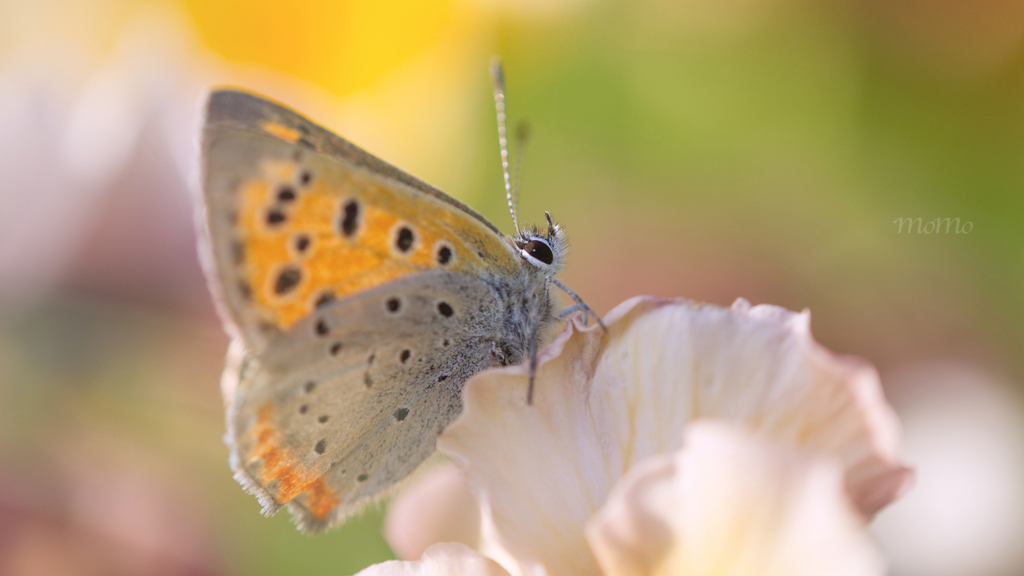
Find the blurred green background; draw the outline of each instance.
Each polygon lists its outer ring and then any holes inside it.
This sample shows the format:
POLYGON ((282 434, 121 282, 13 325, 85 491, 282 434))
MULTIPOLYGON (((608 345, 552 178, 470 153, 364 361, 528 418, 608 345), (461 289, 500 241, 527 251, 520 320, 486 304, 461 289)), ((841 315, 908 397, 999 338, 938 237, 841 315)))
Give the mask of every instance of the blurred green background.
POLYGON ((1024 364, 1024 2, 1007 0, 707 0, 399 1, 5 0, 0 6, 0 509, 0 574, 349 574, 392 555, 381 534, 383 505, 325 535, 310 538, 297 533, 284 513, 269 520, 230 477, 218 380, 226 345, 196 261, 191 205, 201 96, 210 85, 235 84, 266 93, 465 201, 508 231, 487 62, 496 53, 505 61, 510 124, 528 119, 534 133, 526 153, 520 219, 541 222, 546 209, 567 229, 572 245, 564 281, 602 313, 634 294, 674 295, 725 305, 738 298, 812 311, 814 332, 826 347, 872 360, 907 426, 909 460, 919 468, 914 504, 880 519, 878 536, 897 574, 1024 574, 1018 546, 1024 534, 1024 411, 1020 403, 1024 364), (899 233, 898 218, 957 218, 970 233, 899 233), (942 416, 953 442, 915 426, 926 409, 942 416))

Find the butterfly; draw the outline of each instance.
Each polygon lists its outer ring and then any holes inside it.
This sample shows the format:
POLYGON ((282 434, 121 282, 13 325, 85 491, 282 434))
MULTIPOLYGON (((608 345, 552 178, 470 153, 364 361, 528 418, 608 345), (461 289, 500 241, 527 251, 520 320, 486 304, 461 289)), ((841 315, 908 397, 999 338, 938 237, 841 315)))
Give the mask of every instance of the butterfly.
POLYGON ((594 312, 554 276, 565 266, 565 232, 547 215, 547 229, 519 227, 509 175, 501 67, 492 63, 505 189, 517 233, 507 237, 476 211, 428 184, 388 164, 278 103, 245 91, 219 88, 208 96, 201 142, 200 254, 221 316, 234 340, 225 377, 228 404, 226 441, 235 478, 258 499, 268 516, 287 504, 301 530, 315 532, 332 526, 412 472, 435 451, 436 438, 461 411, 461 388, 472 375, 491 367, 530 361, 530 403, 539 342, 546 330, 571 311, 594 312), (578 304, 560 312, 551 286, 565 290, 578 304))

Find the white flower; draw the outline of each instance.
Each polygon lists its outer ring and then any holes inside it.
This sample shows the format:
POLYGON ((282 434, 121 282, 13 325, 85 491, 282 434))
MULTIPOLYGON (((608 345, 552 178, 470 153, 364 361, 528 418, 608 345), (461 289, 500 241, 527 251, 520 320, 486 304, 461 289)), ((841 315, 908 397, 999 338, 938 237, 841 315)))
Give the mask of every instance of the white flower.
POLYGON ((373 566, 359 573, 362 576, 508 576, 507 571, 494 561, 461 544, 449 543, 442 543, 431 546, 423 555, 422 559, 416 562, 390 561, 373 566))
POLYGON ((872 574, 881 573, 880 563, 861 531, 867 518, 898 495, 910 474, 897 460, 899 425, 883 397, 875 370, 861 361, 834 356, 811 339, 808 315, 739 301, 730 309, 684 302, 640 297, 624 303, 607 316, 608 333, 573 323, 542 352, 533 406, 526 406, 527 371, 523 365, 482 373, 465 385, 463 415, 439 438, 439 449, 453 460, 478 493, 483 518, 477 549, 501 562, 512 574, 656 574, 669 565, 694 574, 872 574), (719 423, 694 425, 684 446, 683 433, 693 421, 709 419, 719 423))
POLYGON ((885 574, 882 560, 863 531, 863 521, 852 508, 842 488, 842 470, 836 462, 808 456, 753 437, 734 425, 706 421, 689 425, 684 448, 677 453, 650 457, 627 474, 586 529, 587 538, 605 576, 652 574, 792 576, 885 574))

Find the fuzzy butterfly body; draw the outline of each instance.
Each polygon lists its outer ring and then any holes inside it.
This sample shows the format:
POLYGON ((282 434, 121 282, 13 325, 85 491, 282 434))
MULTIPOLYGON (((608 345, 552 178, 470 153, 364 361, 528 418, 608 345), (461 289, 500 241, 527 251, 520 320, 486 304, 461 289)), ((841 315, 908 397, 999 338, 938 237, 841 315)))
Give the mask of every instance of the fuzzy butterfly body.
POLYGON ((268 514, 287 504, 304 530, 327 528, 410 473, 435 450, 436 437, 461 410, 460 390, 468 378, 485 368, 535 359, 538 339, 556 320, 556 302, 548 287, 562 264, 564 244, 560 228, 549 220, 547 233, 534 231, 507 237, 476 212, 451 197, 376 158, 283 106, 246 92, 219 89, 209 96, 202 139, 203 235, 201 254, 222 315, 236 343, 238 369, 226 371, 229 407, 226 437, 236 478, 259 498, 268 514))

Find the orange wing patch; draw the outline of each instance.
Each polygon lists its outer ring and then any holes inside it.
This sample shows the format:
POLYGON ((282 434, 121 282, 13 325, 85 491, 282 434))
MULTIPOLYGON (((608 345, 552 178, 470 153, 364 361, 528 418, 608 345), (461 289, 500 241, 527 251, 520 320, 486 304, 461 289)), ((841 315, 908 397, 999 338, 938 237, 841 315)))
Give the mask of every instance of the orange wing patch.
POLYGON ((286 504, 304 493, 306 507, 316 520, 325 520, 341 499, 329 488, 323 476, 315 473, 291 458, 280 444, 280 433, 271 421, 273 414, 273 407, 268 403, 260 407, 252 433, 256 439, 256 443, 246 458, 247 465, 262 461, 262 466, 259 476, 260 484, 265 487, 275 480, 279 484, 274 499, 281 504, 286 504))
POLYGON ((301 133, 297 130, 269 120, 260 121, 260 126, 264 131, 273 136, 290 143, 294 143, 301 137, 301 133))
POLYGON ((471 216, 445 202, 423 193, 412 193, 366 175, 313 156, 301 165, 299 161, 265 160, 260 165, 261 177, 243 182, 238 189, 239 204, 238 234, 241 277, 254 304, 266 321, 285 331, 314 310, 319 301, 342 297, 380 285, 412 273, 433 269, 445 269, 476 275, 514 274, 516 262, 505 242, 471 216))

